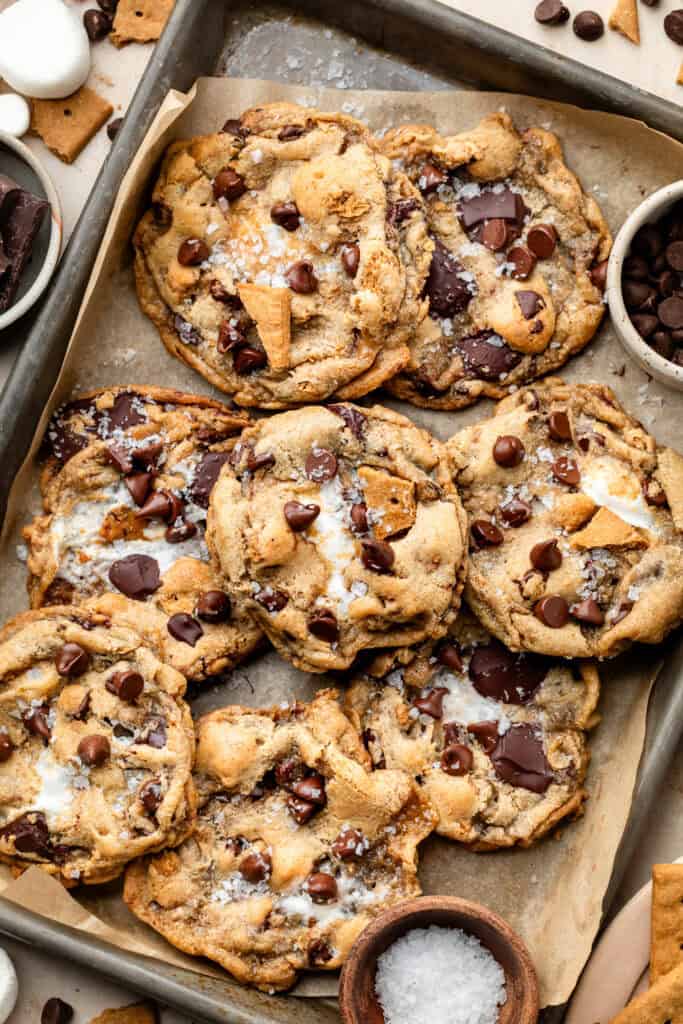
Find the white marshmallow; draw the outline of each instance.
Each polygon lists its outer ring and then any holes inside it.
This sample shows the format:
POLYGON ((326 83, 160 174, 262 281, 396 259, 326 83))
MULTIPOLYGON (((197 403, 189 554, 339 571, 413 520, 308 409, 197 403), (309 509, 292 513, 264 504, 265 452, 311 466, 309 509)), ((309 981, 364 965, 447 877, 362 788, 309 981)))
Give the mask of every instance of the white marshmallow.
POLYGON ((16 94, 0 94, 0 130, 12 136, 19 138, 27 132, 30 124, 30 106, 24 98, 16 94))
POLYGON ((88 37, 78 13, 67 8, 61 0, 16 0, 16 2, 0 14, 0 75, 16 91, 30 97, 48 99, 62 98, 73 93, 85 82, 90 70, 90 47, 88 37))
POLYGON ((14 1009, 18 995, 18 984, 16 972, 12 961, 6 952, 0 947, 0 1024, 4 1024, 14 1009))

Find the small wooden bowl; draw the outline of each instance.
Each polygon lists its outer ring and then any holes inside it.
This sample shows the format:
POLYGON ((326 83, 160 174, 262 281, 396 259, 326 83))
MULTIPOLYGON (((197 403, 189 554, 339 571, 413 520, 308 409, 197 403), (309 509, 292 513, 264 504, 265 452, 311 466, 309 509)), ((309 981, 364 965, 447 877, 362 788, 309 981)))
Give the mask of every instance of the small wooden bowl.
POLYGON ((385 1024, 385 1018, 375 993, 375 979, 378 957, 394 942, 408 931, 433 925, 458 928, 479 939, 501 965, 505 974, 507 998, 499 1013, 498 1024, 536 1024, 539 1011, 539 1001, 537 977, 529 953, 519 937, 501 917, 481 905, 457 898, 433 896, 406 901, 388 909, 363 931, 352 948, 341 974, 339 994, 341 1016, 345 1024, 385 1024))

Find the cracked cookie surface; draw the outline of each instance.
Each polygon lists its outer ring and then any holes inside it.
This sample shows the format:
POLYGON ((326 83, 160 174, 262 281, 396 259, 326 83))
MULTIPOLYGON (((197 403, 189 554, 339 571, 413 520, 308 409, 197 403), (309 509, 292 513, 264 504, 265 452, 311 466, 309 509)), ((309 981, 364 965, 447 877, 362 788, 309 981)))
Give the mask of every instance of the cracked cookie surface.
POLYGON ((173 852, 137 861, 126 874, 124 898, 134 913, 182 950, 214 959, 241 981, 269 991, 289 988, 304 969, 338 969, 361 930, 388 905, 420 894, 416 871, 416 847, 433 828, 435 816, 408 774, 397 771, 370 771, 369 759, 354 728, 340 710, 334 691, 321 691, 309 705, 295 704, 264 711, 230 706, 207 714, 197 724, 198 745, 195 775, 199 804, 198 824, 193 836, 173 852))
POLYGON ((552 379, 540 386, 521 390, 498 404, 494 416, 456 434, 447 444, 464 467, 455 475, 470 522, 471 546, 466 594, 468 603, 485 626, 508 647, 567 657, 613 656, 633 642, 658 643, 683 619, 683 458, 670 448, 660 447, 641 425, 621 408, 609 388, 596 384, 568 384, 552 379))
POLYGON ((310 407, 261 420, 245 432, 212 491, 206 538, 230 589, 237 591, 279 652, 299 668, 314 672, 347 668, 359 652, 368 648, 405 646, 442 635, 457 612, 465 571, 465 517, 450 474, 454 471, 444 446, 404 417, 382 407, 362 408, 345 404, 326 407, 310 407))
POLYGON ((47 438, 52 452, 41 477, 47 514, 38 517, 23 531, 28 544, 29 593, 32 606, 87 602, 154 637, 168 662, 191 679, 201 679, 238 663, 256 647, 263 635, 218 578, 209 560, 204 533, 210 491, 221 467, 233 449, 247 418, 212 400, 159 389, 118 389, 102 391, 76 400, 58 411, 48 427, 47 438))
POLYGON ((100 883, 119 876, 126 863, 143 854, 179 843, 192 830, 195 802, 191 773, 195 739, 189 711, 184 701, 185 681, 179 672, 163 664, 137 633, 96 613, 66 606, 25 613, 8 622, 0 635, 0 858, 21 870, 36 864, 69 885, 100 883))
POLYGON ((518 845, 529 846, 567 817, 579 813, 587 794, 583 785, 589 759, 586 731, 595 725, 600 679, 592 661, 570 663, 528 653, 514 654, 492 638, 470 613, 463 609, 445 641, 418 649, 412 662, 394 665, 378 678, 360 674, 346 693, 345 710, 362 735, 375 766, 402 769, 415 776, 439 816, 436 832, 482 851, 518 845))
POLYGON ((367 127, 352 118, 281 103, 248 110, 239 121, 229 121, 220 133, 175 143, 168 149, 150 207, 135 233, 137 291, 143 311, 153 320, 167 349, 241 404, 275 409, 321 400, 331 395, 354 399, 377 387, 409 361, 407 341, 428 307, 422 296, 433 245, 427 234, 420 193, 373 148, 367 127))
POLYGON ((565 164, 559 138, 542 128, 531 128, 519 135, 508 115, 492 113, 474 129, 454 136, 442 136, 427 125, 404 126, 388 133, 377 144, 423 193, 428 224, 435 246, 425 292, 429 302, 429 315, 419 324, 411 341, 411 362, 387 386, 392 393, 415 404, 437 409, 458 409, 484 397, 502 398, 512 385, 519 386, 558 368, 590 341, 602 320, 605 263, 611 246, 611 235, 599 208, 565 164))

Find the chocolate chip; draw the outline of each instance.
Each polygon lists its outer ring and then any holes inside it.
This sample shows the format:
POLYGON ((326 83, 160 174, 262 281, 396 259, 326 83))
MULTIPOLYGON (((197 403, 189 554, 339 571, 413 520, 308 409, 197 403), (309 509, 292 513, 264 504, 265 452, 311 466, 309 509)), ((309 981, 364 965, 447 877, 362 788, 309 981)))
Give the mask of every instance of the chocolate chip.
POLYGON ((659 304, 657 308, 657 314, 661 322, 667 327, 675 330, 683 328, 683 298, 674 295, 666 299, 659 304))
POLYGON ((97 0, 99 7, 104 11, 109 14, 115 14, 118 4, 118 0, 97 0))
POLYGON ((413 701, 413 707, 417 709, 421 714, 425 714, 437 720, 442 718, 443 712, 443 700, 446 694, 449 692, 447 688, 441 687, 435 687, 427 692, 424 696, 418 698, 413 701))
POLYGON ((516 528, 528 521, 532 514, 532 508, 528 503, 518 498, 513 498, 499 507, 498 514, 508 526, 516 528))
POLYGON ((533 319, 541 310, 545 308, 545 303, 539 294, 531 290, 519 290, 515 292, 515 296, 523 316, 528 320, 533 319))
POLYGON ((136 505, 140 506, 144 505, 151 488, 153 478, 151 472, 142 472, 138 473, 132 473, 124 478, 124 482, 136 505))
POLYGON ((317 483, 322 483, 335 477, 338 469, 338 462, 334 453, 327 449, 315 447, 311 451, 306 458, 305 467, 305 472, 307 477, 311 480, 317 483))
POLYGON ((664 238, 661 230, 656 224, 645 224, 635 233, 631 245, 631 250, 642 257, 649 262, 653 262, 657 257, 661 255, 664 249, 664 238))
POLYGON ((349 428, 356 438, 361 439, 367 422, 365 415, 358 409, 352 406, 340 404, 333 404, 328 406, 328 410, 339 416, 344 421, 345 425, 349 428))
POLYGON ((463 664, 459 649, 453 644, 445 643, 438 648, 436 654, 436 658, 439 663, 455 672, 459 673, 463 671, 463 664))
POLYGON ((569 19, 570 15, 569 9, 559 0, 542 0, 536 7, 534 15, 537 22, 544 25, 558 25, 564 23, 569 19))
POLYGON ((324 777, 316 772, 314 772, 302 779, 294 781, 289 787, 291 792, 296 796, 301 799, 318 806, 324 806, 327 800, 326 796, 325 781, 324 777))
POLYGON ((154 221, 157 226, 166 230, 171 226, 173 218, 172 210, 164 202, 154 201, 151 205, 152 212, 154 221))
POLYGON ((308 772, 307 765, 297 757, 287 757, 277 763, 275 767, 275 779, 277 784, 286 788, 289 788, 292 782, 297 781, 305 777, 308 772))
POLYGON ((567 623, 569 615, 569 609, 566 601, 563 597, 551 595, 539 600, 535 605, 533 610, 536 617, 544 624, 550 628, 554 629, 561 628, 567 623))
POLYGON ((642 308, 648 304, 656 294, 653 288, 645 282, 627 279, 622 284, 622 293, 625 304, 629 310, 637 310, 642 308))
POLYGON ((308 958, 310 966, 313 967, 328 963, 332 960, 334 955, 328 944, 323 939, 316 939, 311 941, 308 947, 308 958))
POLYGON ((494 546, 498 546, 503 543, 504 536, 501 530, 493 523, 488 520, 480 519, 472 521, 470 529, 471 535, 477 547, 482 548, 494 546))
POLYGON ((83 23, 90 42, 96 42, 105 38, 112 29, 113 22, 111 17, 106 13, 100 10, 90 9, 85 12, 83 16, 83 23))
POLYGON ((471 769, 473 762, 473 756, 470 750, 465 746, 457 742, 446 747, 442 753, 440 763, 441 770, 447 774, 453 776, 461 776, 467 773, 471 769))
POLYGON ((169 634, 178 641, 187 644, 192 647, 195 647, 200 638, 205 634, 199 621, 192 616, 186 613, 176 613, 169 618, 167 622, 167 629, 169 634))
POLYGON ((127 597, 137 600, 144 600, 157 590, 161 584, 159 566, 155 558, 142 554, 132 554, 112 563, 108 573, 108 577, 113 586, 127 597))
POLYGON ((336 617, 331 610, 322 610, 316 611, 309 619, 307 625, 310 632, 319 639, 326 643, 333 644, 337 642, 339 638, 339 627, 336 617))
POLYGON ((551 539, 552 540, 542 541, 536 544, 531 548, 530 555, 530 561, 534 568, 543 573, 548 573, 557 569, 562 563, 562 554, 559 549, 557 540, 551 539))
POLYGON ((571 615, 579 621, 590 625, 601 626, 604 622, 604 615, 596 601, 592 598, 588 598, 571 606, 570 611, 571 615))
POLYGON ((523 461, 525 453, 525 449, 521 440, 517 437, 513 435, 503 435, 498 437, 493 447, 493 457, 495 462, 500 466, 506 468, 512 468, 517 466, 523 461))
POLYGON ((219 171, 215 177, 213 183, 213 194, 215 199, 224 199, 228 201, 232 201, 237 199, 247 191, 247 187, 243 177, 232 168, 226 167, 219 171))
POLYGON ((164 718, 152 718, 149 722, 146 736, 144 742, 155 749, 163 749, 166 745, 167 739, 166 724, 164 718))
POLYGON ((497 252, 503 250, 506 246, 508 238, 508 229, 506 221, 502 219, 497 218, 485 222, 482 228, 480 236, 480 243, 492 251, 497 252))
POLYGON ((663 507, 667 505, 667 497, 665 492, 656 480, 650 479, 643 481, 643 491, 646 502, 650 505, 657 507, 663 507))
POLYGON ((262 852, 254 852, 243 858, 239 866, 239 871, 246 880, 252 884, 256 884, 269 878, 272 870, 272 859, 270 855, 266 850, 262 852))
POLYGON ((419 208, 419 202, 415 199, 403 199, 389 205, 387 209, 387 220, 390 225, 395 226, 399 225, 409 218, 412 213, 419 208))
POLYGON ((465 229, 469 230, 484 221, 499 218, 521 225, 527 212, 521 196, 508 188, 503 188, 496 191, 482 191, 478 195, 465 199, 460 199, 460 215, 465 229))
POLYGON ((474 687, 482 696, 511 704, 522 705, 528 702, 540 685, 547 674, 552 664, 549 659, 542 656, 526 653, 513 653, 496 640, 477 646, 472 653, 468 670, 470 679, 474 687))
POLYGON ((273 613, 277 612, 284 608, 288 602, 289 598, 284 592, 277 590, 267 589, 263 589, 255 595, 255 600, 265 608, 268 612, 273 613))
POLYGON ((368 845, 364 835, 360 830, 345 826, 333 842, 331 846, 331 850, 332 854, 342 860, 355 860, 362 856, 368 845))
POLYGON ((183 511, 183 502, 169 490, 160 490, 152 493, 144 504, 134 515, 138 518, 160 518, 166 521, 174 521, 183 511))
POLYGON ((575 461, 567 456, 560 456, 552 465, 552 471, 553 475, 558 481, 570 486, 577 486, 580 481, 580 472, 575 461))
POLYGON ((173 544, 181 543, 190 539, 197 534, 197 525, 191 521, 178 518, 168 526, 165 532, 165 539, 168 543, 173 544))
POLYGON ((602 18, 597 12, 591 11, 583 11, 576 15, 573 21, 573 30, 576 36, 584 41, 594 41, 600 38, 604 33, 604 23, 602 18))
POLYGON ((316 291, 318 287, 318 280, 315 274, 313 265, 310 261, 302 260, 291 265, 285 272, 285 278, 290 289, 298 294, 310 294, 316 291))
POLYGON ((679 281, 678 275, 669 270, 665 270, 657 278, 655 283, 660 295, 664 298, 670 297, 675 292, 678 287, 679 281))
POLYGON ((466 309, 472 297, 467 282, 462 278, 464 268, 452 253, 436 238, 424 294, 428 296, 431 311, 442 317, 450 317, 466 309))
POLYGON ((0 730, 0 763, 3 763, 9 760, 15 748, 15 746, 6 730, 0 730))
POLYGON ((66 642, 58 652, 55 659, 55 666, 59 675, 69 677, 77 677, 82 675, 88 670, 90 663, 90 656, 86 650, 79 644, 74 642, 66 642))
POLYGON ((233 366, 236 373, 241 376, 247 375, 265 367, 268 361, 265 351, 251 346, 246 346, 236 350, 233 359, 233 366))
POLYGON ((417 184, 421 192, 426 195, 434 192, 442 185, 448 183, 448 176, 445 171, 430 162, 425 162, 420 171, 417 184))
POLYGON ((539 794, 546 792, 553 780, 552 771, 545 755, 541 736, 532 725, 524 723, 511 726, 499 739, 494 750, 490 756, 496 774, 504 781, 514 786, 523 788, 539 794))
POLYGON ((341 250, 341 259, 342 265, 347 275, 354 279, 358 270, 360 259, 360 249, 358 243, 350 243, 343 246, 341 250))
POLYGON ((674 271, 683 272, 683 241, 678 240, 670 243, 666 248, 665 253, 667 263, 674 271))
POLYGON ((177 258, 179 263, 184 266, 197 266, 209 258, 209 249, 205 242, 197 238, 192 237, 182 242, 178 250, 177 258))
POLYGON ((498 381, 521 361, 522 355, 509 347, 493 331, 485 330, 476 334, 455 340, 455 347, 462 357, 465 370, 473 377, 489 381, 498 381))
POLYGON ((667 14, 664 20, 664 28, 667 35, 672 41, 679 45, 683 45, 683 9, 678 9, 667 14))
POLYGON ((48 721, 49 707, 46 703, 27 709, 22 715, 22 720, 25 727, 31 734, 41 738, 46 745, 51 737, 51 729, 48 721))
POLYGON ((193 502, 204 509, 208 509, 210 495, 223 466, 229 459, 229 452, 207 452, 202 457, 196 468, 190 488, 190 494, 193 502))
POLYGON ((318 812, 319 808, 316 804, 309 801, 303 800, 297 797, 291 795, 287 798, 286 805, 289 812, 297 824, 301 825, 305 824, 318 812))
POLYGON ((371 539, 362 541, 362 553, 361 557, 364 566, 369 570, 381 573, 389 572, 394 564, 395 556, 394 552, 389 543, 382 541, 371 539))
POLYGON ((608 260, 602 260, 590 267, 589 274, 593 286, 600 291, 605 292, 607 277, 608 260))
POLYGON ((15 849, 18 853, 27 854, 35 854, 46 859, 51 860, 53 856, 53 851, 45 815, 41 812, 27 812, 0 829, 0 837, 13 840, 15 849))
POLYGON ((300 219, 300 213, 296 203, 291 201, 274 204, 271 209, 270 216, 272 221, 289 232, 293 232, 299 227, 300 219))
POLYGON ((98 767, 103 765, 109 758, 111 753, 109 739, 105 736, 97 734, 93 734, 85 737, 79 742, 77 749, 77 753, 81 760, 84 764, 93 767, 98 767))
POLYGON ((647 281, 650 274, 650 269, 646 261, 637 255, 629 255, 624 261, 622 271, 624 277, 635 280, 642 281, 647 281))
POLYGON ((250 450, 247 456, 247 470, 252 473, 270 468, 275 465, 276 459, 274 455, 269 452, 262 452, 257 454, 254 450, 250 450))
POLYGON ((240 327, 228 320, 223 320, 219 328, 219 332, 216 344, 217 351, 221 354, 225 354, 230 351, 247 345, 247 339, 240 327))
POLYGON ((109 122, 106 129, 109 140, 113 142, 117 136, 123 123, 123 117, 118 117, 109 122))
POLYGON ((159 779, 151 779, 143 784, 138 791, 138 797, 148 815, 154 816, 162 801, 162 791, 159 779))
POLYGON ((281 141, 289 141, 301 137, 304 133, 306 129, 303 126, 293 125, 287 125, 280 129, 278 133, 278 139, 281 141))
POLYGON ((483 722, 470 723, 467 727, 467 732, 477 740, 485 753, 490 754, 495 748, 497 744, 499 735, 498 725, 498 721, 481 721, 483 722))
POLYGON ((555 227, 551 224, 542 223, 532 226, 527 233, 527 244, 536 257, 540 259, 547 259, 552 256, 557 244, 558 235, 555 227))
POLYGON ((314 903, 324 903, 336 900, 338 895, 338 890, 335 878, 330 874, 323 872, 315 872, 310 875, 306 881, 305 886, 307 892, 314 903))
POLYGON ((651 314, 639 313, 641 314, 634 314, 631 318, 633 324, 637 332, 645 339, 649 339, 657 330, 659 326, 659 321, 657 317, 651 314))
POLYGON ((144 679, 140 673, 131 669, 117 671, 106 680, 105 688, 121 700, 127 703, 132 703, 142 694, 144 687, 144 679))
POLYGON ((41 1024, 67 1024, 72 1019, 74 1011, 71 1005, 65 1002, 58 997, 51 997, 46 1002, 43 1007, 41 1014, 41 1024))
POLYGON ((352 505, 350 509, 351 529, 354 534, 364 534, 368 532, 369 528, 367 505, 363 502, 357 502, 352 505))
POLYGON ((195 611, 198 618, 206 622, 214 624, 228 621, 231 615, 231 602, 229 596, 222 591, 216 590, 212 590, 202 593, 198 599, 195 611))
POLYGON ((513 269, 511 273, 512 278, 518 280, 526 280, 533 271, 536 265, 536 258, 529 248, 523 245, 519 245, 511 248, 507 255, 507 262, 513 265, 513 269))

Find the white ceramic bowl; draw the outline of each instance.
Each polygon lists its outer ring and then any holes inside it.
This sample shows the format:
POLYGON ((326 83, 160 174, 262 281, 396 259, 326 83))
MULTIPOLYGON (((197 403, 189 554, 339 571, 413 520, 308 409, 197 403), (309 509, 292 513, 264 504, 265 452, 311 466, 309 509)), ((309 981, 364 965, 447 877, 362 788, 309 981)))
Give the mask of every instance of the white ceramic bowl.
POLYGON ((646 223, 655 223, 677 202, 683 198, 683 180, 670 184, 653 193, 630 214, 617 234, 608 263, 606 296, 612 321, 617 335, 627 352, 650 374, 663 383, 678 390, 683 390, 683 366, 679 366, 659 355, 642 339, 631 322, 623 300, 621 284, 623 262, 628 254, 633 237, 638 229, 646 223))
MULTIPOLYGON (((14 152, 19 159, 28 166, 40 183, 45 197, 50 205, 51 215, 49 237, 39 256, 39 265, 30 265, 24 273, 32 275, 30 287, 22 293, 21 289, 17 300, 4 313, 0 313, 0 331, 17 320, 31 308, 46 288, 59 259, 62 237, 62 214, 57 192, 48 174, 29 148, 17 138, 0 131, 0 145, 14 152)), ((36 260, 35 249, 33 259, 36 260)))

